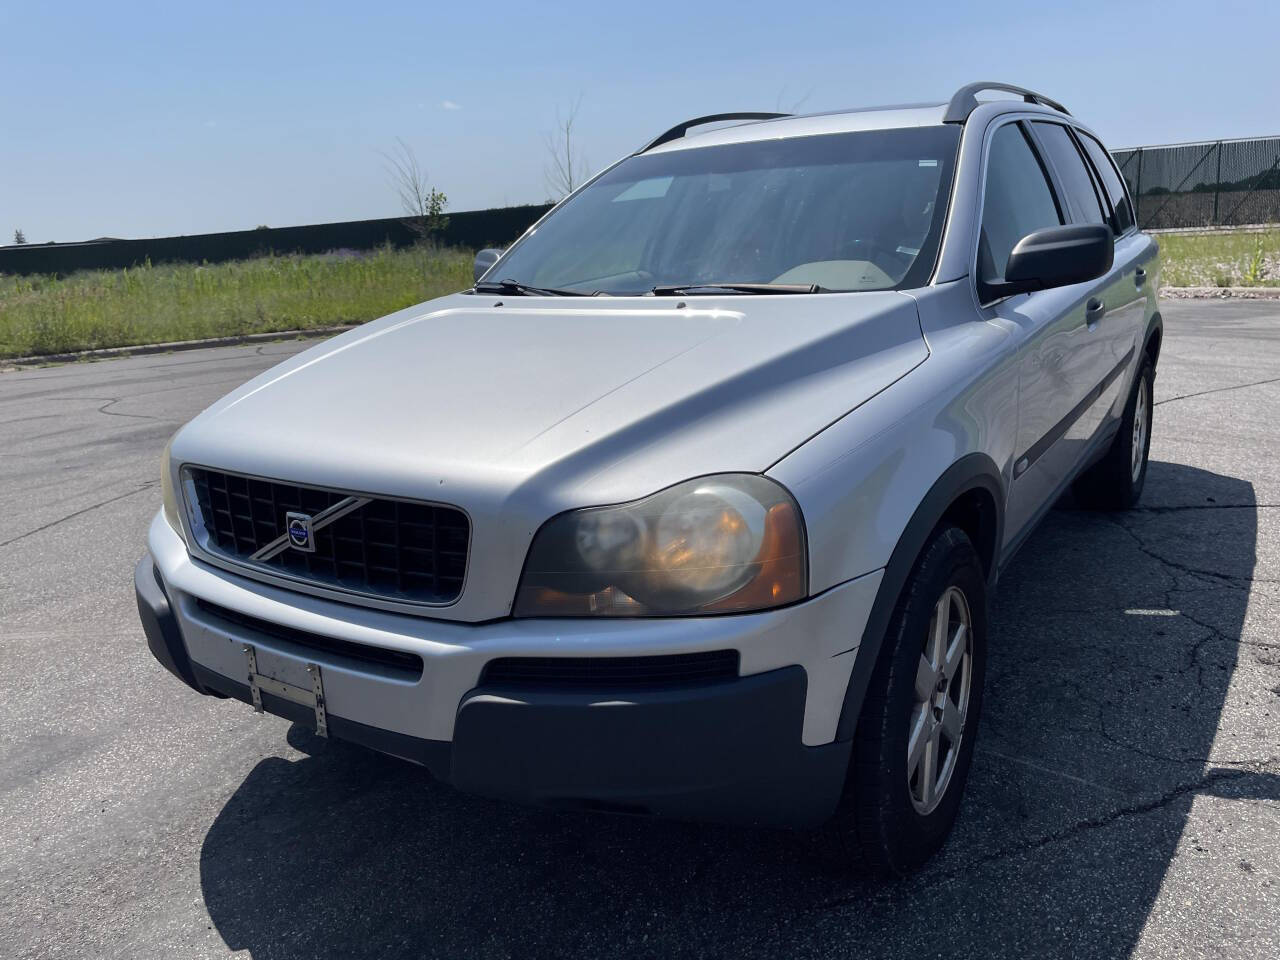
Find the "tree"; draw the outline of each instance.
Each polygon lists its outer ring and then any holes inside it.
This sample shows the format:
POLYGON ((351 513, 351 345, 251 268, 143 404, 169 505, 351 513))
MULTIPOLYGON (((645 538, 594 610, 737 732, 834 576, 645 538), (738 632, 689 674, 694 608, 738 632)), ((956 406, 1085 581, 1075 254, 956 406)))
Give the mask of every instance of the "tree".
POLYGON ((555 130, 544 139, 550 160, 544 170, 544 178, 546 186, 553 199, 558 200, 572 192, 586 180, 586 161, 575 141, 575 127, 581 101, 581 97, 570 105, 563 115, 558 107, 555 130))
POLYGON ((406 217, 403 222, 415 235, 419 242, 425 242, 448 227, 449 219, 443 212, 447 204, 447 196, 431 185, 428 176, 421 168, 414 151, 403 139, 397 138, 397 149, 390 153, 382 154, 387 163, 387 172, 393 186, 396 190, 406 217))
POLYGON ((14 231, 14 244, 19 245, 25 245, 27 242, 25 235, 22 230, 19 228, 14 231))
POLYGON ((813 92, 812 86, 801 98, 788 98, 788 85, 784 83, 775 100, 775 112, 793 114, 799 113, 800 109, 809 99, 813 92))

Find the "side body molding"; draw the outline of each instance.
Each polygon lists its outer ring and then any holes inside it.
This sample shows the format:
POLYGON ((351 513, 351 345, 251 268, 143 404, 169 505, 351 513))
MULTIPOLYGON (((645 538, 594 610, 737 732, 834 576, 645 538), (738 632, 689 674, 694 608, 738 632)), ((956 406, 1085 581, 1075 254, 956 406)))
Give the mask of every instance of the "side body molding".
POLYGON ((867 623, 853 668, 837 728, 836 741, 848 740, 852 737, 889 622, 914 563, 932 533, 956 499, 974 489, 982 489, 990 494, 995 504, 995 554, 991 558, 988 571, 989 584, 994 587, 1002 542, 1006 492, 1004 480, 994 461, 986 453, 969 453, 951 465, 932 486, 908 522, 890 557, 867 623))

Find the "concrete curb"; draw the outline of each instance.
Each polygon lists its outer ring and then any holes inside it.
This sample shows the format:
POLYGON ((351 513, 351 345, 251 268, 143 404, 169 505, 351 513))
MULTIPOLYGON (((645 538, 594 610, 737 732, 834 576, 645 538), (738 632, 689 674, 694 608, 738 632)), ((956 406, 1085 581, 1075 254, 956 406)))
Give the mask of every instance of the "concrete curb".
POLYGON ((1280 287, 1162 287, 1159 292, 1159 296, 1174 299, 1190 299, 1203 298, 1224 299, 1228 298, 1251 299, 1280 299, 1280 287))
POLYGON ((308 339, 325 337, 352 329, 356 325, 339 325, 333 326, 203 339, 86 350, 65 353, 9 358, 0 358, 0 368, 7 366, 16 367, 85 360, 116 358, 226 346, 268 342, 295 339, 308 339))

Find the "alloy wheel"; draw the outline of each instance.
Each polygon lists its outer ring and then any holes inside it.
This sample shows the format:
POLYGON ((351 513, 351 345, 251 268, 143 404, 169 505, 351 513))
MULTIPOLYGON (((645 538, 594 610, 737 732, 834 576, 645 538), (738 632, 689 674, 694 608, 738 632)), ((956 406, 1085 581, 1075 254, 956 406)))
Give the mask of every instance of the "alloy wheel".
POLYGON ((926 815, 936 809, 951 782, 957 764, 971 692, 972 670, 972 617, 966 596, 957 586, 949 586, 936 603, 920 658, 915 680, 915 700, 911 712, 907 750, 907 775, 912 804, 920 814, 926 815))
POLYGON ((1131 452, 1131 479, 1136 483, 1141 475, 1149 420, 1148 386, 1145 375, 1139 384, 1134 413, 1131 452))

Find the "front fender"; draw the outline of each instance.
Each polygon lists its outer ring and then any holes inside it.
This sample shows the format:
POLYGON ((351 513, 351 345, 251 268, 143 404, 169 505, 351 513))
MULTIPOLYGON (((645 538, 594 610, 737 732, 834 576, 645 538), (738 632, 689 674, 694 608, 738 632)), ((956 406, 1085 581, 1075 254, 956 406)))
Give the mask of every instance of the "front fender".
MULTIPOLYGON (((917 559, 952 505, 974 490, 984 491, 991 499, 994 529, 988 532, 995 552, 1003 541, 1005 491, 1003 479, 994 462, 987 454, 973 453, 952 464, 933 484, 908 522, 887 564, 859 646, 837 728, 836 740, 846 740, 852 737, 889 622, 904 587, 917 559)), ((988 582, 994 588, 999 559, 994 553, 987 560, 988 582)))

